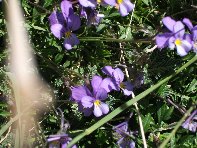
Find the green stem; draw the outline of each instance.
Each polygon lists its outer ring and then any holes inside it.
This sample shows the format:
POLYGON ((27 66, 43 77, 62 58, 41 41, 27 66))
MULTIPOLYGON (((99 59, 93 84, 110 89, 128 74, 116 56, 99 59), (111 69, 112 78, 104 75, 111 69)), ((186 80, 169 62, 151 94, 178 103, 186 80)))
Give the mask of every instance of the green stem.
POLYGON ((115 110, 104 117, 96 123, 87 129, 82 133, 77 136, 69 143, 67 147, 69 148, 80 140, 84 137, 90 134, 98 128, 100 127, 107 122, 113 118, 117 115, 119 114, 132 105, 146 96, 150 93, 157 89, 160 86, 168 81, 173 77, 179 73, 187 67, 193 63, 197 60, 197 56, 194 56, 193 58, 181 67, 173 74, 167 77, 156 84, 145 91, 141 93, 134 98, 128 101, 116 109, 115 110))
POLYGON ((140 39, 136 40, 132 39, 120 39, 112 38, 98 37, 79 37, 79 40, 82 41, 91 41, 89 42, 93 41, 97 41, 102 42, 102 41, 109 42, 124 42, 139 43, 151 43, 152 41, 152 39, 140 39))
POLYGON ((184 115, 181 119, 177 124, 170 134, 163 142, 159 147, 160 148, 164 148, 169 141, 172 137, 173 136, 174 136, 179 127, 180 127, 187 117, 191 112, 193 110, 193 106, 189 108, 189 109, 184 115))

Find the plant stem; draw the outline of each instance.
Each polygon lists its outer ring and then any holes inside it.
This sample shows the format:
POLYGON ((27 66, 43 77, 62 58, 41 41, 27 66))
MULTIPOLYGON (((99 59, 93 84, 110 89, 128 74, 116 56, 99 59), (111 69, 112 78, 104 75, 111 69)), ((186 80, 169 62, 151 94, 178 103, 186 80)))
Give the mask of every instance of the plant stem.
MULTIPOLYGON (((147 144, 145 136, 145 134, 142 121, 141 115, 138 107, 137 103, 138 102, 134 103, 134 105, 137 111, 138 117, 140 128, 140 130, 142 137, 144 148, 147 148, 147 144)), ((132 92, 132 97, 135 98, 134 92, 133 94, 132 92)))
POLYGON ((164 148, 169 141, 172 137, 172 135, 173 137, 180 126, 181 126, 184 121, 193 109, 193 106, 189 108, 189 109, 184 115, 181 119, 177 124, 170 134, 163 142, 159 147, 160 148, 164 148))
POLYGON ((109 42, 124 42, 139 43, 147 43, 148 44, 152 42, 152 39, 148 38, 150 39, 136 39, 138 40, 130 39, 122 39, 112 38, 98 37, 79 37, 79 40, 82 41, 89 41, 89 42, 93 41, 102 42, 102 41, 109 42))

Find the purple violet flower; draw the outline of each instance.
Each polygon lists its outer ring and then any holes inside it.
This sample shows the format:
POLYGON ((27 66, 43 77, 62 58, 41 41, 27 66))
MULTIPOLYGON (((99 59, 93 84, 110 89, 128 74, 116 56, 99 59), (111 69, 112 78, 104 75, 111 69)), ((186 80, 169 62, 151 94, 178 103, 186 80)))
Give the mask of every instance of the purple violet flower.
POLYGON ((61 10, 65 19, 69 17, 70 14, 74 14, 74 9, 73 11, 72 3, 70 1, 66 0, 62 0, 61 5, 60 3, 61 10))
POLYGON ((92 7, 92 8, 96 7, 97 4, 97 0, 79 0, 79 3, 84 7, 92 7))
POLYGON ((157 35, 156 38, 156 43, 158 47, 159 48, 163 48, 168 47, 172 49, 174 49, 176 46, 177 52, 180 56, 185 56, 191 50, 192 46, 190 40, 189 41, 186 34, 185 36, 185 30, 184 26, 182 22, 178 21, 177 22, 170 17, 166 17, 162 19, 163 24, 167 27, 170 32, 165 33, 157 35))
POLYGON ((115 90, 118 91, 121 89, 122 89, 123 93, 128 96, 132 94, 133 89, 133 85, 129 81, 123 82, 124 78, 124 74, 121 69, 117 68, 114 69, 110 66, 106 66, 102 68, 102 72, 111 77, 112 79, 112 81, 113 83, 108 84, 112 87, 110 88, 115 90))
POLYGON ((182 127, 189 130, 193 132, 196 132, 197 126, 197 109, 194 111, 193 112, 182 125, 182 127))
MULTIPOLYGON (((68 144, 72 139, 73 138, 71 138, 66 134, 61 134, 59 135, 50 135, 48 139, 47 140, 48 144, 49 142, 49 148, 66 148, 68 144)), ((73 146, 71 147, 73 148, 77 148, 77 146, 75 145, 73 146)))
POLYGON ((118 135, 119 139, 117 142, 117 143, 120 147, 121 148, 135 148, 135 143, 131 138, 130 136, 132 135, 133 137, 134 132, 131 132, 128 128, 128 121, 124 121, 126 122, 121 123, 113 128, 114 131, 115 129, 115 131, 119 136, 118 135))
POLYGON ((61 7, 62 13, 61 13, 54 11, 49 17, 50 24, 51 26, 50 28, 53 35, 59 39, 63 37, 63 36, 65 37, 64 44, 63 42, 65 48, 68 50, 71 50, 73 46, 79 44, 79 40, 77 37, 72 31, 79 29, 81 23, 80 20, 79 16, 75 15, 72 8, 72 4, 69 1, 65 0, 61 2, 61 7))
POLYGON ((50 25, 51 26, 55 24, 64 24, 65 20, 64 21, 64 17, 62 13, 56 11, 56 10, 54 11, 53 11, 49 17, 49 21, 50 25))
POLYGON ((87 25, 90 26, 91 24, 96 25, 98 25, 99 24, 101 20, 104 16, 103 14, 98 14, 98 12, 94 9, 90 7, 82 7, 81 12, 81 16, 84 16, 87 20, 87 25))
POLYGON ((86 86, 82 86, 74 87, 71 89, 72 93, 72 99, 76 101, 79 105, 79 110, 83 112, 85 116, 88 116, 92 114, 93 111, 93 114, 97 117, 99 117, 103 115, 103 114, 107 114, 109 111, 109 106, 105 103, 101 101, 104 101, 107 97, 107 93, 109 90, 108 86, 111 81, 109 80, 111 79, 103 79, 99 76, 94 76, 92 79, 91 83, 92 89, 92 93, 86 86))
POLYGON ((188 18, 184 18, 183 21, 184 24, 188 27, 191 32, 191 34, 190 38, 192 43, 192 47, 195 53, 197 53, 197 25, 195 26, 193 26, 193 25, 189 19, 188 18))
POLYGON ((105 2, 106 3, 112 6, 115 6, 119 11, 121 15, 121 16, 125 16, 129 14, 129 12, 133 10, 134 8, 134 4, 131 3, 130 0, 104 0, 105 2))

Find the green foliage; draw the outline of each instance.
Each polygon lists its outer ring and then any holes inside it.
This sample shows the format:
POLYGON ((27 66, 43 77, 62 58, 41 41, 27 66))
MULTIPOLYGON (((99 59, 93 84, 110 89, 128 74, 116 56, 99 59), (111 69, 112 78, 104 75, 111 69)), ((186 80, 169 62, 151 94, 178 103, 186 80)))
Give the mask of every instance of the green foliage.
MULTIPOLYGON (((38 130, 32 129, 27 139, 36 147, 46 147, 46 138, 51 134, 56 134, 60 129, 61 116, 56 113, 58 107, 62 109, 65 118, 69 123, 71 127, 68 131, 73 138, 99 121, 93 116, 85 117, 78 110, 78 105, 70 101, 70 87, 82 84, 92 78, 95 74, 104 76, 101 71, 102 67, 107 65, 118 66, 123 69, 124 65, 127 66, 130 79, 133 83, 141 73, 144 77, 144 84, 134 88, 134 92, 136 96, 152 86, 162 79, 174 73, 180 67, 190 60, 196 54, 190 53, 184 57, 179 57, 175 51, 164 49, 160 51, 157 48, 150 52, 149 49, 153 48, 155 44, 154 38, 156 34, 162 30, 161 23, 161 19, 165 16, 171 16, 177 20, 187 17, 196 25, 196 8, 190 6, 197 6, 197 1, 175 0, 169 0, 165 1, 157 0, 137 0, 134 12, 125 17, 121 17, 115 8, 109 7, 98 7, 99 12, 105 14, 104 18, 98 26, 93 26, 87 27, 83 18, 81 28, 75 32, 80 39, 80 44, 76 46, 70 51, 66 51, 63 46, 63 39, 57 39, 51 34, 48 17, 54 9, 59 9, 59 5, 61 1, 46 0, 42 1, 37 0, 33 1, 22 0, 21 3, 26 21, 25 26, 28 32, 35 56, 37 62, 38 70, 49 85, 53 88, 55 96, 53 104, 45 107, 49 110, 42 112, 38 107, 34 114, 39 116, 37 123, 39 126, 38 130), (125 63, 120 59, 122 50, 125 58, 125 63)), ((197 95, 196 97, 197 81, 196 70, 197 64, 193 64, 151 93, 138 102, 138 104, 147 141, 149 147, 154 147, 159 145, 170 135, 171 131, 183 115, 180 110, 184 111, 196 103, 197 95), (169 98, 175 105, 169 103, 169 98)), ((11 116, 16 115, 15 104, 13 100, 12 87, 5 73, 8 69, 7 59, 9 59, 7 44, 10 42, 7 39, 6 22, 3 4, 2 1, 0 4, 0 97, 0 113, 1 127, 9 121, 11 116)), ((135 113, 135 108, 133 105, 125 110, 92 133, 77 143, 78 147, 117 147, 116 143, 117 139, 113 134, 112 127, 108 125, 114 126, 128 118, 131 111, 135 113)), ((166 147, 194 147, 197 145, 196 134, 180 128, 177 132, 171 139, 166 147)), ((114 91, 109 96, 107 100, 111 112, 124 103, 132 99, 114 91)), ((14 139, 16 135, 16 129, 12 125, 13 130, 9 133, 7 138, 3 142, 0 147, 6 147, 10 144, 14 148, 14 139)), ((141 139, 140 130, 138 125, 130 124, 131 130, 139 130, 135 140, 138 147, 143 147, 141 139)), ((138 123, 137 113, 130 123, 138 123)), ((5 137, 5 134, 0 137, 5 137)))
POLYGON ((149 113, 144 117, 142 118, 143 122, 141 123, 143 123, 144 131, 145 133, 149 131, 150 133, 151 129, 151 126, 155 124, 154 120, 150 113, 149 113))
POLYGON ((162 121, 166 121, 166 120, 170 119, 172 113, 174 109, 173 107, 171 108, 168 107, 168 106, 164 104, 161 108, 160 107, 158 111, 157 112, 158 118, 158 122, 160 125, 162 121))

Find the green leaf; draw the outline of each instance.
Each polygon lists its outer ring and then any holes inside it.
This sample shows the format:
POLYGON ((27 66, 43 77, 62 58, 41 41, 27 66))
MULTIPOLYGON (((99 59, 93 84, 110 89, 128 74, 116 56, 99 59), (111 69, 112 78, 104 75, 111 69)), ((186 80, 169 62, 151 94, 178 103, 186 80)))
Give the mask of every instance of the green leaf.
POLYGON ((47 7, 52 4, 53 0, 45 0, 44 7, 47 7))
POLYGON ((8 117, 12 114, 10 112, 4 111, 0 111, 0 116, 7 117, 8 117))
POLYGON ((57 117, 53 116, 50 116, 49 119, 50 122, 55 123, 57 122, 57 117))
POLYGON ((193 80, 187 89, 187 93, 188 92, 196 91, 197 87, 197 80, 195 79, 193 79, 193 80))
POLYGON ((146 117, 142 116, 142 120, 144 129, 144 132, 147 132, 149 130, 150 126, 150 125, 154 123, 154 120, 150 113, 149 113, 145 116, 146 117))
POLYGON ((106 17, 108 17, 120 16, 120 14, 118 12, 115 12, 113 13, 106 17))
POLYGON ((131 32, 131 27, 127 27, 126 30, 126 39, 132 39, 132 32, 131 34, 132 30, 131 32))
POLYGON ((66 61, 63 65, 64 68, 68 67, 69 65, 70 67, 71 62, 70 61, 66 61))
POLYGON ((144 4, 147 4, 145 5, 149 6, 149 0, 142 0, 144 4))
POLYGON ((9 106, 5 103, 0 103, 0 107, 6 107, 9 106))
POLYGON ((166 120, 170 119, 172 113, 174 109, 174 107, 169 108, 165 103, 157 112, 158 120, 158 121, 160 125, 162 121, 166 121, 166 120))
POLYGON ((36 26, 32 24, 32 28, 36 29, 35 30, 45 31, 47 30, 41 27, 37 26, 36 26))
POLYGON ((98 32, 105 28, 107 26, 104 24, 100 24, 97 28, 96 32, 98 32))
POLYGON ((60 63, 64 56, 65 55, 60 53, 55 56, 55 61, 56 63, 60 63))

